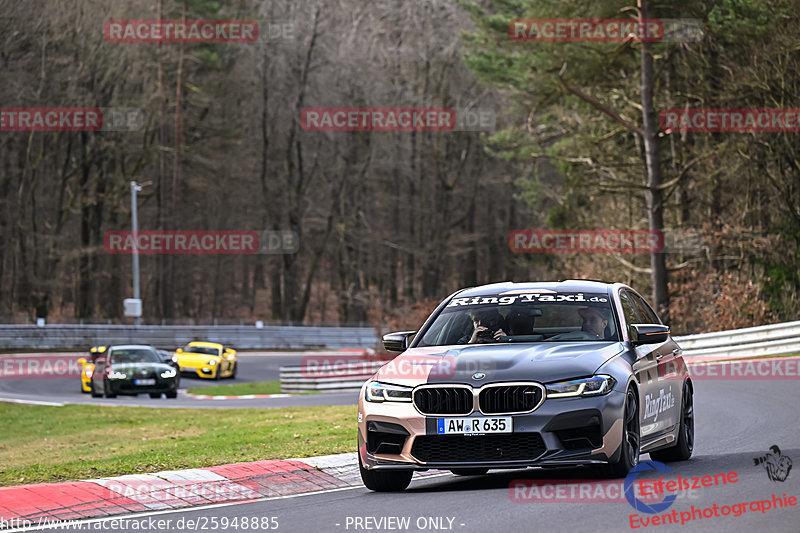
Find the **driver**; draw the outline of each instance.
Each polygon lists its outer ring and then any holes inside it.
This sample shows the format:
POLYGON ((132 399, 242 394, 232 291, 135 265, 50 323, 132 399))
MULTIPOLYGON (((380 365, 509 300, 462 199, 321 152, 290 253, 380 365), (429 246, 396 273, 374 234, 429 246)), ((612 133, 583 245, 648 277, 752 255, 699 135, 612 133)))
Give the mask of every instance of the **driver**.
POLYGON ((471 313, 474 328, 471 336, 466 342, 470 344, 481 343, 491 343, 499 341, 499 337, 508 335, 502 330, 503 317, 497 309, 486 309, 475 311, 471 313))
POLYGON ((605 329, 608 324, 608 321, 600 309, 592 307, 586 307, 578 310, 578 313, 583 321, 581 328, 582 331, 596 336, 600 339, 604 339, 605 335, 605 329))

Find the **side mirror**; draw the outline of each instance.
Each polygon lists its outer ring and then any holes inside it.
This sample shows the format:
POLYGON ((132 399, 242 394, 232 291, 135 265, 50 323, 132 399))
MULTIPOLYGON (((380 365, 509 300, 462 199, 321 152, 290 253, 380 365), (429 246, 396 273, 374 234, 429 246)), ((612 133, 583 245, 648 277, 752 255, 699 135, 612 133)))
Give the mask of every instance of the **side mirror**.
POLYGON ((85 358, 79 358, 77 361, 78 365, 82 366, 86 365, 87 361, 85 358))
POLYGON ((397 332, 384 335, 382 339, 384 348, 388 351, 393 352, 402 352, 406 350, 416 332, 417 331, 406 331, 404 332, 397 332))
POLYGON ((670 331, 668 326, 657 324, 632 324, 629 328, 629 334, 632 345, 653 344, 666 342, 670 331))
POLYGON ((178 348, 176 351, 176 353, 183 353, 183 352, 182 348, 178 348))

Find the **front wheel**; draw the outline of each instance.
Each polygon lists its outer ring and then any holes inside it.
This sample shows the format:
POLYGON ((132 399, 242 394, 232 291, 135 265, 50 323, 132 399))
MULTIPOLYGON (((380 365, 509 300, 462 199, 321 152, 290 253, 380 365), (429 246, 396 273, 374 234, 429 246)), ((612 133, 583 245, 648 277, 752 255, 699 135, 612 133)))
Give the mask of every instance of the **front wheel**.
POLYGON ((237 368, 237 362, 234 362, 233 365, 231 375, 229 376, 231 380, 236 378, 237 368))
POLYGON ((104 380, 104 394, 105 398, 116 398, 116 394, 111 391, 111 389, 110 385, 107 380, 104 380))
POLYGON ((89 391, 92 398, 97 398, 102 397, 102 393, 98 392, 96 392, 93 380, 89 382, 90 391, 89 391))
POLYGON ((674 446, 664 449, 650 452, 651 459, 662 462, 682 461, 690 458, 693 452, 694 434, 693 401, 693 394, 691 389, 691 385, 687 382, 683 387, 681 416, 678 439, 674 446))
POLYGON ((616 462, 610 463, 606 465, 604 473, 607 477, 616 478, 622 478, 626 476, 633 467, 637 465, 639 461, 640 445, 640 425, 638 409, 638 398, 633 389, 629 389, 626 393, 625 407, 623 414, 623 432, 619 456, 616 462))
POLYGON ((176 399, 178 394, 176 389, 172 391, 165 392, 166 398, 171 399, 176 399))
POLYGON ((413 470, 368 470, 364 468, 359 453, 359 465, 361 477, 364 484, 368 489, 378 492, 397 492, 402 491, 407 488, 410 483, 413 474, 413 470))

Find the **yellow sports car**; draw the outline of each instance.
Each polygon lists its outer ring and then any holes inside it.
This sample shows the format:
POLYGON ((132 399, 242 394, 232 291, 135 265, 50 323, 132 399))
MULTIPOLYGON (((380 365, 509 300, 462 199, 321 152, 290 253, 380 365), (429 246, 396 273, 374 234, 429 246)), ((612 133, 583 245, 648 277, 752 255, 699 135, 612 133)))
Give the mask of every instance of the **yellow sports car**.
POLYGON ((220 379, 224 377, 235 378, 237 368, 236 351, 230 348, 226 348, 221 344, 209 342, 196 341, 188 343, 184 348, 176 350, 177 360, 181 373, 195 375, 201 378, 220 379))
POLYGON ((81 368, 80 374, 81 382, 81 393, 90 393, 90 383, 95 364, 96 359, 105 352, 106 346, 97 346, 91 348, 89 352, 90 359, 82 358, 78 359, 78 363, 81 368))

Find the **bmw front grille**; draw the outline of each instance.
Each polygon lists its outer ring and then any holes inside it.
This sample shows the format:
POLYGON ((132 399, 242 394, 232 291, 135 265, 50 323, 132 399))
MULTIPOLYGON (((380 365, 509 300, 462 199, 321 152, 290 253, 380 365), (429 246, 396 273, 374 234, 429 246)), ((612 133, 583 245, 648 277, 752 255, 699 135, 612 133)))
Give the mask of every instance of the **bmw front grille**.
POLYGON ((528 413, 539 407, 545 398, 545 388, 541 384, 533 382, 515 382, 509 383, 488 384, 480 388, 474 388, 467 385, 425 385, 415 388, 413 395, 414 405, 421 414, 429 416, 465 416, 477 411, 483 414, 491 415, 528 413))

